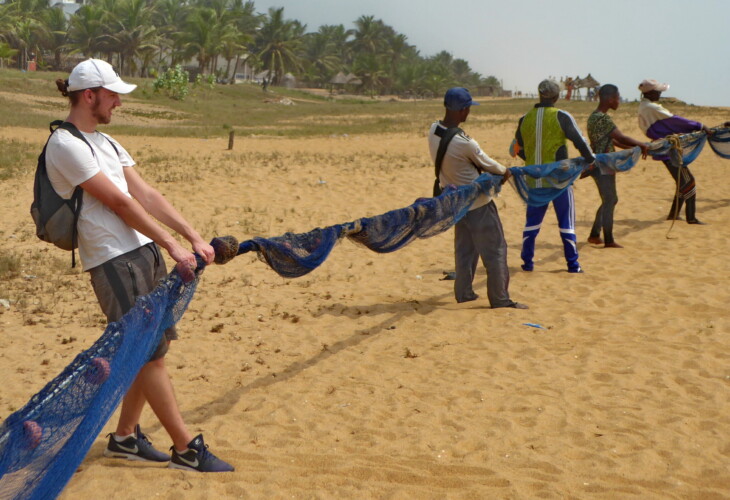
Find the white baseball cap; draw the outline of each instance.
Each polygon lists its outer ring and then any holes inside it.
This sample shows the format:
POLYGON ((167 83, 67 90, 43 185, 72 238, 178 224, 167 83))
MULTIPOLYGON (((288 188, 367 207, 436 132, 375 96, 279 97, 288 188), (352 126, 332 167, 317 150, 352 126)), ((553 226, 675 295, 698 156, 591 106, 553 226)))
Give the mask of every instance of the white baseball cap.
POLYGON ((102 87, 113 92, 121 94, 127 94, 133 91, 137 86, 133 84, 129 84, 123 81, 110 64, 105 61, 97 59, 88 59, 75 66, 70 75, 68 81, 68 91, 74 91, 92 88, 102 87))

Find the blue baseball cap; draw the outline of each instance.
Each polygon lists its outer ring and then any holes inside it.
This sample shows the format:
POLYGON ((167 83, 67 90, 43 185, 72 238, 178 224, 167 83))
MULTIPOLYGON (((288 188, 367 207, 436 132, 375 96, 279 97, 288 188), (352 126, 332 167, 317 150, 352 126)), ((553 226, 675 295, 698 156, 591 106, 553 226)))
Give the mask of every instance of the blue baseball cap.
POLYGON ((454 87, 447 90, 444 97, 444 105, 448 110, 457 111, 464 109, 473 105, 479 105, 479 103, 472 100, 472 96, 466 88, 460 87, 454 87))

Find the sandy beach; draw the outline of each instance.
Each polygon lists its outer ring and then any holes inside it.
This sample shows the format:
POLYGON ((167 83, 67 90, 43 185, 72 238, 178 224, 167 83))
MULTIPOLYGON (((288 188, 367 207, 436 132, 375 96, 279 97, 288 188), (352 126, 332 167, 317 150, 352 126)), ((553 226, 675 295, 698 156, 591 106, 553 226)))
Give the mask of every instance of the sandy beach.
MULTIPOLYGON (((648 159, 618 178, 615 236, 624 249, 605 249, 585 242, 600 198, 591 178, 576 182, 577 230, 583 275, 567 274, 552 208, 538 237, 535 272, 525 274, 518 265, 525 206, 509 186, 496 199, 509 246, 512 298, 530 305, 530 310, 489 309, 483 266, 474 281, 479 301, 456 305, 450 281, 441 281, 443 271, 453 269, 453 231, 382 256, 344 240, 321 267, 301 279, 282 279, 250 253, 205 271, 197 294, 178 327, 181 339, 173 343, 166 360, 183 413, 193 435, 202 432, 212 451, 237 467, 232 474, 196 474, 102 457, 106 436, 116 425, 115 413, 60 497, 65 500, 110 497, 125 499, 301 498, 698 499, 730 499, 730 287, 726 257, 730 252, 730 197, 721 176, 730 166, 707 147, 691 168, 697 180, 699 226, 664 221, 675 187, 663 164, 648 159)), ((225 139, 183 139, 114 135, 137 160, 141 174, 164 193, 206 238, 229 234, 241 239, 298 232, 401 208, 430 193, 434 173, 424 136, 430 123, 423 123, 423 134, 340 135, 322 138, 240 137, 230 152, 225 139)), ((5 418, 20 407, 104 331, 104 322, 86 274, 70 269, 70 254, 36 240, 30 216, 34 162, 23 175, 0 182, 0 252, 22 258, 20 276, 0 282, 8 307, 0 306, 0 417, 5 418)), ((464 127, 490 155, 506 165, 522 165, 506 155, 519 115, 490 117, 488 104, 475 110, 464 127)), ((39 152, 47 135, 44 130, 0 127, 0 138, 23 141, 39 152)), ((148 408, 140 423, 158 449, 167 450, 171 441, 148 408)), ((634 114, 623 112, 615 120, 626 134, 641 138, 634 114)), ((698 107, 693 119, 719 124, 718 111, 698 107)), ((584 131, 587 115, 575 116, 584 131)))

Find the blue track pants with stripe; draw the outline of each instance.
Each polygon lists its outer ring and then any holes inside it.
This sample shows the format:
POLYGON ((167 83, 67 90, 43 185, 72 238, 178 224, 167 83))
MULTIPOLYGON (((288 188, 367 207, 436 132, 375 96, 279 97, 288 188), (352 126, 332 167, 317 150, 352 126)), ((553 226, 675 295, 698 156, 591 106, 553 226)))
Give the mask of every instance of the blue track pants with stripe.
MULTIPOLYGON (((573 192, 574 187, 570 186, 552 202, 556 213, 560 234, 563 244, 565 257, 569 271, 576 272, 580 270, 575 230, 575 212, 573 192)), ((549 204, 538 207, 527 206, 526 223, 523 233, 523 239, 521 256, 524 263, 522 268, 527 271, 532 271, 534 266, 535 241, 540 229, 549 204)))

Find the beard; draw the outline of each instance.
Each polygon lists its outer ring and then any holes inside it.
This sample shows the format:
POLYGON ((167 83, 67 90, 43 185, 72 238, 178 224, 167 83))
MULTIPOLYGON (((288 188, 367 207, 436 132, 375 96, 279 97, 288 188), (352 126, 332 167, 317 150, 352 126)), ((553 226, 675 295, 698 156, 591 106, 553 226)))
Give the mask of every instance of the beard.
POLYGON ((97 121, 98 124, 109 124, 111 120, 111 108, 105 114, 100 108, 100 101, 97 99, 92 109, 91 108, 92 115, 97 121))

